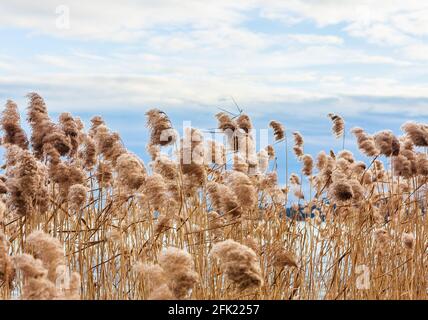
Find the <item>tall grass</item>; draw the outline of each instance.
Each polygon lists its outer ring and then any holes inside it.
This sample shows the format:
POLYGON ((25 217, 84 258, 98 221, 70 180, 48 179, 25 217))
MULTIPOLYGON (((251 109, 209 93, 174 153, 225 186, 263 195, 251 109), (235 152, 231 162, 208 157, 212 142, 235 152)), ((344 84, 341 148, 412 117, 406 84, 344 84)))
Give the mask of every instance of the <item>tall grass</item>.
MULTIPOLYGON (((370 135, 360 128, 352 129, 359 147, 368 162, 357 162, 351 152, 305 154, 303 136, 295 131, 293 151, 302 163, 301 173, 287 173, 287 186, 279 186, 275 166, 270 165, 277 158, 289 157, 285 128, 278 120, 270 122, 276 141, 275 145, 256 152, 251 133, 253 129, 250 118, 243 113, 235 117, 226 113, 217 114, 218 128, 224 135, 226 144, 203 140, 201 132, 192 128, 179 140, 167 115, 156 109, 146 112, 150 140, 147 150, 152 159, 148 165, 125 148, 118 133, 111 131, 101 117, 93 117, 90 129, 85 131, 82 122, 68 113, 61 114, 57 123, 50 119, 44 100, 33 92, 28 98, 27 120, 32 128, 29 138, 21 127, 17 105, 8 100, 1 117, 2 145, 5 149, 4 174, 0 179, 0 298, 5 299, 369 299, 427 299, 428 239, 428 223, 426 218, 428 161, 425 149, 428 145, 428 126, 410 122, 403 126, 403 136, 395 137, 389 130, 370 135), (168 146, 174 149, 174 155, 163 154, 163 149, 168 146), (304 183, 310 184, 310 191, 305 193, 304 183)), ((334 135, 345 143, 345 123, 341 117, 331 114, 334 135)))

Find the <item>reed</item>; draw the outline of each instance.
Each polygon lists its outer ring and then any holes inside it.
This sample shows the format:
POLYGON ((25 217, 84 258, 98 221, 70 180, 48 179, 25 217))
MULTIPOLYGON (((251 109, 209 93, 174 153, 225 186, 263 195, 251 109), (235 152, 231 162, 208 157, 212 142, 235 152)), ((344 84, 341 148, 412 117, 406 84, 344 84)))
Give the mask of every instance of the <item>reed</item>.
MULTIPOLYGON (((347 299, 427 299, 428 241, 427 202, 428 160, 425 149, 428 145, 428 126, 420 123, 405 123, 401 138, 386 130, 371 135, 361 128, 351 129, 367 162, 357 161, 352 153, 343 148, 338 154, 321 151, 316 157, 305 152, 302 133, 294 132, 294 152, 302 166, 301 174, 288 173, 288 149, 285 127, 277 121, 270 122, 276 142, 286 143, 286 186, 279 185, 276 169, 271 163, 285 154, 276 143, 256 152, 251 134, 253 127, 250 117, 242 113, 235 118, 224 112, 216 115, 219 129, 226 136, 226 144, 204 140, 200 130, 190 128, 182 139, 178 138, 167 115, 156 108, 146 113, 150 140, 147 148, 151 161, 147 164, 125 147, 118 133, 112 131, 100 116, 93 117, 89 130, 85 131, 82 121, 68 113, 61 113, 57 123, 50 118, 43 97, 31 92, 27 112, 31 132, 27 135, 21 126, 17 104, 8 100, 0 119, 5 157, 0 183, 0 299, 347 299), (171 157, 162 152, 168 145, 176 151, 171 157), (309 183, 310 191, 305 193, 304 183, 309 183)), ((334 137, 345 139, 345 122, 341 116, 331 114, 334 137)))

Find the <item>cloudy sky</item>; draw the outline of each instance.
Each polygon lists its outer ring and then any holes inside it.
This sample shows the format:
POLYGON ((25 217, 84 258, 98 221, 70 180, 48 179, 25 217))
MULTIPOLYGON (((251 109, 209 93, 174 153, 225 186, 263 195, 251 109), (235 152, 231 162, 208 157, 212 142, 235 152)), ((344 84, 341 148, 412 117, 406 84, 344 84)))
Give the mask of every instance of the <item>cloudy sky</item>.
POLYGON ((136 153, 143 153, 147 135, 144 126, 144 111, 154 106, 168 112, 177 125, 186 119, 202 129, 216 126, 212 116, 222 108, 234 110, 233 98, 252 117, 258 128, 265 128, 270 119, 280 120, 291 130, 300 130, 306 138, 307 150, 315 152, 325 145, 338 149, 340 143, 331 137, 327 113, 336 112, 345 117, 349 127, 359 125, 373 131, 389 127, 398 133, 401 122, 408 120, 428 121, 428 2, 423 0, 379 0, 375 1, 335 0, 234 0, 159 0, 155 1, 47 0, 37 2, 26 0, 0 1, 0 104, 10 98, 18 102, 23 113, 26 105, 25 93, 36 90, 44 97, 54 118, 60 111, 70 111, 86 120, 93 114, 102 114, 113 129, 120 131, 128 147, 136 153))

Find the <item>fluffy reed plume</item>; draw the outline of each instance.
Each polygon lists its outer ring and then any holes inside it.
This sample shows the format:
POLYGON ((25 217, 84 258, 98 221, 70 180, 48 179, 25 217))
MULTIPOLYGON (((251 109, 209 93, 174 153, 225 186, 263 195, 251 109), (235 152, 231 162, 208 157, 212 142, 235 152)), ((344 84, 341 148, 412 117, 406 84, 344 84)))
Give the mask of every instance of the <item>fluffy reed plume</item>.
POLYGON ((94 138, 98 127, 101 125, 105 125, 106 124, 104 120, 103 120, 101 116, 96 116, 92 117, 90 121, 91 121, 91 126, 89 131, 88 134, 91 138, 94 138))
POLYGON ((303 146, 304 142, 303 137, 299 132, 293 132, 294 141, 294 145, 293 150, 296 156, 296 157, 300 159, 303 155, 304 154, 303 150, 303 146))
POLYGON ((329 155, 324 154, 324 155, 320 154, 318 157, 317 162, 318 160, 317 166, 319 170, 319 173, 317 177, 318 181, 318 183, 323 185, 322 189, 319 189, 319 191, 323 190, 324 188, 329 186, 331 184, 332 180, 332 175, 334 171, 337 166, 336 161, 329 155))
POLYGON ((44 267, 42 261, 28 254, 23 254, 18 256, 14 257, 14 262, 17 268, 22 272, 26 282, 22 291, 21 299, 26 300, 52 300, 56 299, 58 295, 57 291, 53 282, 47 279, 47 271, 44 267))
POLYGON ((225 274, 228 280, 237 286, 238 290, 256 289, 262 286, 263 280, 257 256, 253 250, 248 247, 230 239, 214 244, 210 253, 211 256, 220 260, 221 267, 225 274))
POLYGON ((362 153, 369 157, 373 157, 379 154, 379 150, 377 149, 376 144, 373 137, 367 134, 362 128, 356 127, 351 130, 352 133, 356 136, 357 140, 358 147, 362 153))
POLYGON ((277 172, 273 171, 266 174, 264 176, 260 182, 259 189, 262 189, 271 190, 276 187, 278 183, 278 179, 277 172))
POLYGON ((232 216, 233 218, 241 215, 241 212, 237 197, 231 189, 227 186, 219 183, 213 182, 209 182, 207 185, 207 191, 212 205, 215 210, 221 212, 225 215, 227 214, 232 216))
POLYGON ((70 188, 73 185, 80 184, 84 184, 86 178, 85 173, 80 167, 75 164, 69 164, 64 162, 60 162, 60 163, 50 166, 49 171, 49 176, 52 180, 54 182, 58 184, 59 193, 62 199, 66 199, 68 196, 70 188))
POLYGON ((0 179, 0 194, 6 194, 8 191, 7 186, 5 182, 6 181, 4 181, 0 179))
POLYGON ((151 206, 157 210, 158 210, 167 204, 168 200, 167 194, 168 190, 164 180, 160 174, 155 173, 152 175, 146 177, 144 188, 144 192, 151 206))
POLYGON ((149 144, 146 147, 147 152, 148 152, 151 157, 151 160, 155 160, 156 158, 160 156, 161 152, 161 147, 159 145, 155 145, 149 144))
POLYGON ((374 236, 376 244, 375 248, 376 252, 381 253, 381 254, 385 252, 386 251, 391 239, 390 235, 389 235, 388 231, 382 228, 380 228, 374 230, 374 236))
POLYGON ((8 158, 7 162, 16 164, 9 170, 8 174, 9 176, 6 182, 7 189, 10 196, 8 199, 8 207, 19 215, 24 216, 35 214, 37 209, 44 212, 47 204, 47 192, 45 182, 45 172, 43 171, 42 164, 38 163, 34 157, 29 151, 21 149, 15 145, 10 145, 7 149, 6 157, 8 158))
POLYGON ((130 192, 134 192, 140 188, 143 184, 145 180, 146 176, 146 170, 142 161, 136 156, 130 153, 123 153, 117 160, 116 170, 117 172, 117 178, 119 185, 130 192))
POLYGON ((10 100, 8 100, 5 106, 5 109, 2 113, 0 121, 1 129, 3 130, 4 134, 2 141, 3 144, 14 144, 24 149, 28 149, 29 144, 26 133, 22 128, 20 122, 20 117, 16 103, 10 100))
POLYGON ((287 201, 288 197, 289 189, 288 187, 283 187, 275 186, 274 188, 266 190, 270 193, 272 201, 275 206, 284 206, 284 205, 287 201))
POLYGON ((31 93, 28 95, 29 101, 27 119, 32 129, 31 141, 31 145, 35 156, 40 159, 49 151, 56 151, 60 156, 64 156, 68 154, 71 148, 71 144, 69 139, 63 131, 57 125, 53 123, 49 117, 45 103, 42 97, 35 93, 31 93))
POLYGON ((275 150, 272 145, 268 145, 264 150, 266 150, 267 153, 269 157, 269 160, 271 160, 275 159, 275 150))
POLYGON ((76 154, 78 148, 81 141, 79 140, 81 139, 79 127, 80 124, 78 120, 73 118, 71 114, 67 112, 65 112, 60 114, 59 118, 59 122, 62 130, 69 139, 71 147, 70 154, 72 156, 76 154))
POLYGON ((332 131, 336 138, 339 138, 343 136, 345 127, 345 123, 343 119, 343 118, 338 115, 331 113, 329 113, 328 116, 332 121, 333 122, 332 131))
POLYGON ((100 161, 98 164, 96 172, 96 180, 99 186, 103 188, 107 188, 107 187, 111 186, 113 175, 113 169, 111 165, 107 162, 100 161))
POLYGON ((349 164, 351 164, 355 162, 354 155, 348 150, 343 150, 339 152, 336 158, 338 162, 341 158, 342 159, 346 160, 349 164))
POLYGON ((230 118, 226 113, 222 112, 219 113, 214 116, 217 118, 218 122, 218 129, 226 135, 228 147, 235 152, 238 151, 238 139, 236 135, 237 129, 238 129, 238 125, 235 120, 230 118))
POLYGON ((161 154, 150 163, 154 173, 157 173, 161 175, 164 179, 169 180, 175 180, 178 176, 178 166, 176 162, 172 160, 168 157, 164 155, 161 154))
POLYGON ((424 147, 428 146, 428 125, 412 122, 405 122, 407 123, 403 124, 401 128, 411 140, 415 146, 424 146, 424 147))
POLYGON ((358 201, 362 200, 364 197, 364 189, 363 187, 358 180, 354 179, 351 179, 347 182, 351 185, 353 196, 353 200, 358 201))
POLYGON ((290 176, 290 181, 291 185, 293 185, 297 186, 301 185, 300 179, 298 175, 294 173, 293 172, 290 176))
POLYGON ((267 253, 268 253, 270 264, 277 268, 292 267, 298 267, 296 258, 294 254, 282 246, 278 244, 274 244, 266 248, 267 253))
POLYGON ((150 293, 147 300, 171 300, 175 299, 175 297, 168 285, 168 280, 167 275, 164 271, 161 266, 157 265, 149 264, 142 264, 135 266, 137 273, 147 279, 150 289, 150 293))
POLYGON ((194 264, 191 255, 186 251, 173 247, 169 247, 163 252, 159 258, 159 264, 166 273, 168 277, 169 286, 172 292, 177 299, 184 299, 188 297, 189 293, 197 282, 198 282, 199 278, 198 274, 194 270, 194 264))
POLYGON ((6 284, 10 285, 15 275, 15 270, 13 264, 12 259, 9 254, 9 248, 10 246, 8 241, 5 235, 1 230, 0 233, 0 282, 6 283, 6 284))
POLYGON ((332 183, 329 189, 329 193, 330 193, 333 200, 340 202, 346 201, 352 199, 354 195, 353 189, 351 184, 346 181, 339 180, 332 183))
POLYGON ((321 171, 325 169, 327 165, 328 159, 328 157, 325 151, 320 151, 317 156, 317 159, 316 166, 319 171, 321 171))
POLYGON ((219 113, 214 116, 217 118, 218 122, 218 127, 221 131, 225 132, 223 131, 231 130, 232 132, 236 130, 238 125, 237 125, 236 121, 232 120, 226 113, 222 112, 219 113))
POLYGON ((245 133, 249 133, 252 129, 253 127, 249 116, 245 114, 241 114, 237 119, 236 122, 239 128, 243 130, 245 133))
POLYGON ((402 149, 399 154, 395 157, 393 159, 392 163, 394 171, 395 176, 401 176, 406 178, 410 178, 411 177, 415 174, 417 173, 417 167, 416 154, 411 150, 406 149, 402 149))
POLYGON ((306 154, 302 156, 303 166, 302 170, 303 174, 307 176, 311 176, 313 171, 313 159, 311 155, 307 154, 306 154))
POLYGON ((117 161, 120 156, 127 152, 122 143, 119 134, 114 132, 112 133, 105 125, 101 124, 96 128, 94 138, 96 149, 98 155, 102 155, 104 159, 111 162, 114 167, 117 161))
POLYGON ((205 183, 207 174, 206 170, 204 165, 201 165, 193 163, 192 164, 181 166, 181 170, 186 172, 183 177, 183 188, 185 193, 189 196, 197 192, 200 187, 205 183))
POLYGON ((374 163, 373 169, 378 172, 384 172, 385 169, 383 163, 381 161, 377 160, 375 160, 374 163))
POLYGON ((360 161, 356 161, 358 162, 353 163, 351 167, 352 172, 357 176, 359 176, 363 174, 366 170, 367 167, 365 163, 360 161))
POLYGON ((83 161, 83 165, 86 170, 91 170, 96 166, 97 160, 97 155, 95 141, 88 135, 86 135, 83 140, 83 144, 84 146, 82 151, 81 149, 79 156, 83 161))
POLYGON ((199 280, 198 274, 194 271, 193 260, 189 253, 177 248, 170 247, 160 254, 158 265, 143 265, 136 268, 137 272, 146 277, 149 282, 152 289, 149 298, 153 300, 187 299, 192 289, 199 280))
POLYGON ((273 130, 275 139, 275 141, 279 141, 284 139, 285 137, 285 128, 280 122, 273 120, 272 120, 269 125, 273 130))
POLYGON ((23 288, 23 292, 20 298, 24 300, 80 300, 80 277, 78 273, 73 272, 69 278, 67 276, 63 278, 63 274, 60 274, 55 283, 46 278, 46 272, 40 260, 34 258, 30 255, 25 254, 15 257, 15 263, 18 269, 22 271, 27 281, 23 288))
POLYGON ((336 162, 336 167, 333 173, 332 174, 333 180, 338 180, 346 178, 350 176, 351 172, 351 164, 346 160, 342 158, 343 159, 337 159, 336 162))
POLYGON ((414 247, 415 239, 413 235, 414 234, 408 233, 403 233, 402 236, 402 242, 405 248, 409 250, 412 250, 414 247))
POLYGON ((23 272, 23 274, 27 281, 23 289, 22 299, 46 300, 61 299, 80 299, 80 276, 74 272, 68 277, 67 270, 64 259, 63 250, 61 245, 58 240, 41 231, 36 231, 28 236, 27 241, 28 248, 34 252, 34 256, 28 254, 24 254, 14 257, 16 267, 23 272))
POLYGON ((56 274, 58 266, 63 264, 64 257, 63 248, 59 241, 47 234, 42 231, 35 231, 27 237, 27 243, 34 252, 34 256, 42 261, 48 272, 47 277, 48 275, 49 280, 54 281, 56 280, 56 274))
POLYGON ((240 207, 244 210, 249 210, 253 209, 257 202, 257 194, 256 190, 248 176, 240 172, 232 172, 228 178, 228 185, 233 192, 236 196, 237 201, 240 207))
POLYGON ((75 184, 70 187, 70 188, 68 196, 69 198, 68 199, 70 206, 73 210, 80 210, 85 205, 87 197, 87 187, 81 184, 75 184))
POLYGON ((371 186, 374 181, 373 175, 372 172, 368 171, 366 171, 361 178, 362 179, 363 179, 362 183, 367 186, 371 186))
POLYGON ((374 139, 376 147, 379 150, 380 154, 387 156, 387 157, 392 156, 397 156, 399 153, 400 149, 400 145, 399 141, 390 130, 384 130, 379 132, 374 135, 374 139))
POLYGON ((225 225, 226 221, 225 219, 216 212, 211 210, 208 214, 208 225, 212 239, 213 242, 217 242, 222 240, 224 236, 224 231, 223 226, 225 225))
POLYGON ((422 176, 428 176, 428 160, 427 155, 422 153, 418 153, 416 156, 416 164, 417 174, 421 175, 422 176))
POLYGON ((167 115, 163 112, 157 109, 152 109, 146 112, 147 121, 146 125, 150 131, 150 145, 156 145, 165 146, 174 143, 176 139, 176 135, 174 130, 173 130, 171 122, 167 115))
POLYGON ((399 138, 400 146, 400 150, 407 150, 414 151, 414 148, 415 146, 412 140, 407 136, 403 136, 399 138))

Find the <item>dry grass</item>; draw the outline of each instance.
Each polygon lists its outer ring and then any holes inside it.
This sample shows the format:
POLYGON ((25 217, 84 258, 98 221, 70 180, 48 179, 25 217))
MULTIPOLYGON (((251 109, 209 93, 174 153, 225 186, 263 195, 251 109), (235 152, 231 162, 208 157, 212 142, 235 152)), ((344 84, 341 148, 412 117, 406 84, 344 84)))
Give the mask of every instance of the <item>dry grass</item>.
MULTIPOLYGON (((403 126, 404 136, 396 138, 389 130, 371 136, 362 129, 354 128, 358 146, 367 157, 367 164, 356 161, 349 151, 343 150, 337 154, 321 152, 316 158, 304 153, 304 137, 295 131, 293 151, 302 163, 302 173, 291 174, 286 186, 279 186, 274 166, 275 152, 272 146, 256 153, 250 133, 253 129, 250 118, 244 114, 234 118, 225 113, 218 114, 219 128, 227 139, 226 145, 201 140, 201 132, 191 128, 180 141, 175 135, 167 115, 157 110, 147 112, 150 141, 148 148, 152 161, 147 165, 125 148, 118 134, 111 131, 100 117, 93 117, 91 128, 85 133, 81 121, 67 113, 61 114, 58 124, 50 119, 43 99, 36 94, 29 94, 28 120, 32 130, 29 139, 21 128, 17 106, 9 100, 1 118, 2 144, 6 151, 3 175, 0 180, 0 298, 45 299, 427 299, 428 242, 427 199, 428 160, 425 148, 428 144, 428 126, 410 122, 403 126), (287 217, 285 204, 290 200, 292 210, 303 210, 309 217, 304 221, 287 217), (170 157, 162 153, 164 146, 172 146, 177 154, 170 157), (310 184, 310 192, 304 192, 303 183, 310 184), (299 202, 287 198, 294 193, 299 202)), ((277 158, 288 157, 285 126, 274 120, 271 124, 276 138, 277 158)), ((331 115, 334 136, 344 138, 344 120, 336 115, 331 115)))

